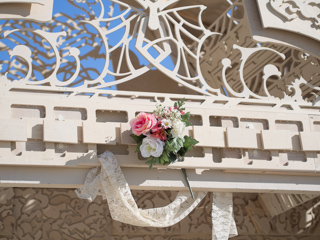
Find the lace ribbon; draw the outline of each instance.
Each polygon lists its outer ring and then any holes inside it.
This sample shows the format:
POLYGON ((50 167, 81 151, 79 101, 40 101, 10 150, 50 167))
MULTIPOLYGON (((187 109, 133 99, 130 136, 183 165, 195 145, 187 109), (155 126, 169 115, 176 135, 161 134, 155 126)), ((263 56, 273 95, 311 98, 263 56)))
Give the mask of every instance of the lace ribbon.
MULTIPOLYGON (((102 195, 103 199, 107 199, 111 215, 113 219, 121 222, 137 226, 146 227, 167 227, 175 224, 187 216, 198 204, 205 196, 206 192, 194 192, 195 197, 193 200, 189 191, 182 191, 178 193, 176 199, 171 203, 164 207, 149 209, 139 209, 132 195, 128 184, 114 155, 111 152, 107 151, 98 157, 102 167, 92 168, 88 174, 83 187, 76 190, 78 197, 92 202, 97 195, 102 195)), ((213 230, 212 233, 212 239, 217 240, 226 240, 230 237, 237 236, 236 226, 233 218, 232 201, 232 193, 216 193, 213 198, 212 215, 213 230)))

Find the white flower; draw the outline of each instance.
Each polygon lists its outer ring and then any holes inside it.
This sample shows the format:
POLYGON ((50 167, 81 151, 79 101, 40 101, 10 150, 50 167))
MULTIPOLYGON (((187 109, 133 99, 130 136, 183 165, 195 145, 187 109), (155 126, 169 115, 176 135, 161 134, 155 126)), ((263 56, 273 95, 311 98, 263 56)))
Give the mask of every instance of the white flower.
POLYGON ((159 139, 152 137, 147 137, 143 139, 142 144, 140 147, 141 155, 145 158, 147 158, 151 156, 156 157, 160 157, 162 154, 165 143, 159 139))
POLYGON ((181 115, 180 111, 176 109, 174 109, 173 112, 176 117, 179 118, 181 115))
POLYGON ((180 120, 176 120, 172 122, 172 128, 171 133, 174 138, 181 138, 185 137, 183 135, 185 128, 185 123, 180 120))
POLYGON ((161 119, 161 124, 165 129, 170 128, 172 127, 172 123, 170 119, 163 119, 162 121, 161 119))
POLYGON ((181 115, 180 111, 176 110, 178 109, 175 109, 171 110, 171 112, 170 117, 171 121, 181 120, 181 115))

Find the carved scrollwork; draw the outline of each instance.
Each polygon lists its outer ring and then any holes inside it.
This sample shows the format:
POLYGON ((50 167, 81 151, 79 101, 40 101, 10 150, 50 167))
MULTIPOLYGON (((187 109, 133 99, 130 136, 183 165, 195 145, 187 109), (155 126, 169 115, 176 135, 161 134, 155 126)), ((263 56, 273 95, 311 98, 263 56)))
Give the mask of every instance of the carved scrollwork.
MULTIPOLYGON (((263 96, 257 94, 252 91, 247 87, 243 74, 245 65, 249 58, 254 54, 259 51, 270 51, 275 53, 279 55, 282 59, 286 59, 284 55, 270 48, 261 47, 251 48, 244 48, 234 44, 234 49, 238 49, 241 53, 241 63, 239 67, 239 75, 242 91, 239 93, 233 90, 228 83, 226 79, 226 72, 227 68, 231 67, 231 60, 227 58, 223 59, 222 62, 223 68, 222 73, 222 77, 224 86, 230 95, 235 97, 250 98, 250 97, 257 98, 263 98, 263 96)), ((276 76, 281 79, 281 73, 273 64, 267 64, 263 69, 263 80, 262 85, 267 98, 272 97, 269 92, 267 88, 267 80, 272 76, 276 76)))
MULTIPOLYGON (((67 4, 79 10, 74 18, 63 12, 55 14, 52 22, 44 24, 31 24, 26 21, 19 22, 5 21, 1 26, 0 50, 5 53, 0 58, 0 76, 1 82, 11 82, 16 87, 32 87, 68 88, 77 93, 101 90, 116 90, 119 85, 142 78, 145 82, 143 75, 155 69, 168 77, 172 81, 192 93, 222 97, 226 96, 239 98, 272 99, 277 98, 289 101, 305 101, 317 103, 319 88, 318 78, 319 60, 298 50, 276 44, 256 43, 250 39, 250 34, 246 26, 245 9, 243 1, 237 1, 207 29, 203 24, 200 17, 206 7, 198 5, 170 8, 177 0, 165 1, 136 1, 138 6, 132 6, 120 0, 86 2, 69 0, 67 4), (197 22, 191 22, 180 13, 190 9, 199 11, 197 22), (23 39, 28 39, 31 43, 26 45, 23 39), (221 33, 217 33, 215 29, 221 29, 221 33)), ((293 1, 273 1, 273 6, 292 5, 291 10, 305 17, 310 8, 296 10, 300 6, 308 5, 317 10, 320 5, 312 1, 297 2, 293 1)))
MULTIPOLYGON (((294 34, 286 41, 285 32, 279 32, 279 34, 275 33, 279 36, 278 40, 297 46, 307 49, 309 53, 313 52, 319 56, 317 52, 317 47, 307 48, 309 47, 305 45, 310 43, 313 47, 312 39, 320 42, 320 5, 319 1, 313 0, 260 0, 256 1, 258 3, 259 9, 263 27, 266 28, 270 28, 279 29, 285 31, 289 31, 300 35, 304 35, 304 37, 298 35, 295 40, 294 34), (281 37, 282 33, 284 35, 281 37)), ((265 32, 266 36, 273 39, 278 37, 273 37, 265 32)))
POLYGON ((318 14, 319 16, 320 10, 320 5, 319 1, 313 0, 302 0, 304 1, 298 0, 270 0, 270 4, 273 10, 277 13, 283 17, 288 21, 298 18, 305 20, 310 21, 312 27, 315 27, 316 29, 320 28, 320 20, 318 14))
POLYGON ((221 15, 220 19, 212 24, 208 29, 221 29, 225 34, 217 37, 214 45, 203 49, 203 54, 200 62, 201 72, 209 85, 227 96, 239 98, 252 98, 264 100, 271 99, 283 99, 287 101, 298 102, 318 102, 319 88, 319 73, 320 62, 318 58, 299 50, 276 43, 261 43, 253 41, 246 26, 245 9, 241 1, 238 1, 225 12, 225 15, 221 15))
MULTIPOLYGON (((100 13, 96 12, 90 13, 96 17, 67 21, 61 20, 62 14, 54 16, 55 21, 46 26, 49 31, 39 29, 27 28, 12 29, 3 32, 4 41, 8 40, 19 44, 19 33, 27 36, 31 33, 44 38, 39 42, 48 42, 51 48, 46 51, 52 52, 50 57, 55 57, 55 65, 49 75, 42 80, 30 77, 34 73, 33 64, 42 60, 30 54, 33 49, 29 49, 25 46, 21 47, 15 46, 11 55, 20 58, 19 62, 27 61, 27 69, 24 78, 19 77, 19 70, 13 66, 12 72, 8 68, 1 80, 10 80, 9 75, 14 75, 18 81, 14 81, 16 85, 37 85, 57 87, 72 87, 98 89, 109 88, 136 78, 149 71, 154 67, 178 83, 197 92, 207 95, 211 92, 219 93, 208 85, 202 76, 198 65, 198 74, 191 76, 187 58, 191 58, 197 61, 200 57, 200 47, 206 39, 214 33, 206 29, 201 21, 201 14, 206 7, 199 5, 169 9, 165 9, 177 0, 164 2, 158 1, 137 1, 144 9, 140 9, 116 0, 106 3, 100 0, 96 3, 84 3, 89 6, 100 7, 100 13), (91 35, 90 39, 86 36, 87 41, 95 42, 94 47, 102 50, 104 57, 100 56, 103 61, 102 67, 93 74, 87 74, 81 77, 81 72, 86 70, 82 64, 85 56, 86 47, 77 48, 70 44, 70 40, 78 36, 77 32, 91 35), (178 13, 189 9, 199 9, 198 24, 191 23, 178 13), (60 80, 58 76, 58 71, 62 72, 66 70, 63 65, 67 60, 68 55, 73 57, 69 65, 74 68, 60 80), (133 50, 137 56, 138 52, 148 62, 141 65, 134 64, 132 57, 133 50), (191 52, 183 39, 184 35, 199 46, 191 52), (56 32, 56 24, 61 26, 67 30, 56 32), (171 53, 177 51, 176 61, 172 61, 171 53), (171 61, 172 68, 165 66, 164 60, 171 61), (105 10, 108 6, 111 10, 105 17, 105 10), (188 29, 196 31, 198 35, 194 35, 188 29), (121 7, 124 11, 113 11, 121 7), (67 80, 66 75, 71 75, 67 80), (65 46, 59 49, 59 45, 65 46), (92 30, 88 31, 90 25, 92 30), (17 35, 12 36, 13 32, 17 35)), ((35 35, 32 39, 37 45, 38 40, 35 35)), ((85 4, 81 1, 76 4, 85 4)), ((76 41, 81 40, 80 36, 76 41)))

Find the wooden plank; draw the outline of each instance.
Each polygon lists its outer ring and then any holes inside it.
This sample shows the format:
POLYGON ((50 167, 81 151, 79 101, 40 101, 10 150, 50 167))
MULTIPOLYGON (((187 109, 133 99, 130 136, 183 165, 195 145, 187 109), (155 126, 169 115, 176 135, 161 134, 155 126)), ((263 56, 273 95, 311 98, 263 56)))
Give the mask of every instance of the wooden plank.
POLYGON ((258 149, 257 134, 255 129, 250 129, 232 128, 227 128, 227 143, 228 147, 233 148, 255 149, 258 149))
POLYGON ((262 130, 261 132, 263 147, 266 150, 280 150, 278 149, 292 150, 291 136, 290 131, 286 130, 279 130, 275 131, 269 130, 262 130))
POLYGON ((104 144, 115 145, 116 143, 116 124, 114 123, 99 123, 87 122, 83 122, 83 142, 85 143, 100 144, 104 144))
POLYGON ((6 3, 4 4, 0 4, 3 6, 0 6, 1 10, 0 15, 0 19, 17 19, 34 20, 42 22, 46 22, 52 20, 53 0, 3 0, 0 3, 6 3))
POLYGON ((44 120, 44 142, 48 142, 67 143, 74 143, 74 144, 78 143, 78 136, 77 123, 73 121, 62 121, 48 120, 44 120))
POLYGON ((39 119, 29 119, 27 120, 27 124, 28 130, 27 128, 28 138, 33 139, 43 139, 43 120, 39 119))
MULTIPOLYGON (((207 171, 187 170, 191 186, 194 191, 231 192, 257 192, 290 193, 301 194, 320 193, 320 188, 318 175, 314 177, 308 176, 280 176, 261 174, 250 174, 224 173, 220 171, 207 171)), ((56 188, 77 188, 83 186, 86 176, 90 168, 36 167, 26 166, 23 168, 18 168, 14 166, 2 166, 0 169, 0 187, 33 187, 56 188)), ((131 189, 138 190, 188 190, 184 177, 180 169, 164 169, 122 168, 123 173, 131 189)))
POLYGON ((320 134, 317 132, 300 132, 301 146, 304 152, 305 151, 320 151, 320 134))
POLYGON ((27 141, 27 124, 26 120, 22 119, 0 119, 0 141, 27 141))
POLYGON ((197 126, 193 126, 194 136, 194 138, 198 140, 199 141, 198 146, 211 147, 225 147, 225 128, 219 127, 209 127, 197 126))
POLYGON ((121 123, 120 127, 121 135, 121 144, 132 145, 136 145, 136 143, 130 135, 132 134, 131 127, 129 123, 121 123))

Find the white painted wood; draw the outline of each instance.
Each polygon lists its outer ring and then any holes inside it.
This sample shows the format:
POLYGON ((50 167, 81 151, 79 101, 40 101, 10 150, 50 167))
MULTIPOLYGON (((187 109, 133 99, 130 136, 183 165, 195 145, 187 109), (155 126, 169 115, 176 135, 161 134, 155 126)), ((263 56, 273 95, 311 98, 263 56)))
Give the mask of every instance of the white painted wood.
POLYGON ((115 145, 116 143, 116 124, 112 123, 101 123, 83 122, 83 127, 82 125, 83 131, 83 141, 84 143, 103 144, 108 144, 115 145))
POLYGON ((130 135, 132 134, 131 127, 129 123, 121 123, 120 129, 121 133, 121 144, 130 145, 135 145, 136 143, 130 135))
POLYGON ((27 139, 27 124, 25 120, 15 119, 0 119, 0 141, 18 141, 16 142, 22 141, 26 141, 27 139))
MULTIPOLYGON (((38 106, 41 101, 46 109, 46 120, 54 124, 62 123, 61 129, 53 130, 49 128, 50 141, 44 141, 42 136, 45 131, 42 118, 27 118, 27 110, 24 117, 27 122, 28 143, 20 148, 21 156, 14 152, 13 145, 9 144, 3 150, 6 155, 0 160, 0 164, 8 164, 18 166, 32 165, 37 166, 96 166, 98 163, 95 155, 92 155, 90 151, 101 153, 107 149, 115 153, 122 167, 138 167, 147 168, 143 160, 138 158, 134 141, 130 137, 130 128, 127 121, 142 109, 152 112, 157 102, 148 100, 155 94, 138 93, 142 98, 130 99, 132 93, 118 92, 122 96, 108 99, 107 105, 103 97, 91 98, 90 99, 76 96, 65 96, 44 93, 35 95, 31 94, 16 98, 15 92, 10 92, 0 98, 1 105, 0 114, 10 120, 10 106, 24 103, 30 106, 38 106), (119 122, 114 122, 116 135, 116 145, 106 145, 102 143, 83 143, 83 124, 92 123, 92 131, 99 133, 101 127, 110 123, 97 122, 97 111, 106 110, 112 119, 119 122), (58 107, 68 109, 83 109, 86 119, 82 120, 73 120, 57 121, 55 111, 57 104, 57 98, 59 98, 58 107), (33 141, 39 141, 44 144, 44 151, 39 151, 33 141), (62 149, 57 149, 57 144, 65 142, 62 149), (118 111, 126 113, 118 116, 118 111)), ((203 132, 202 136, 192 129, 188 129, 189 134, 209 141, 206 134, 212 130, 221 128, 240 129, 240 132, 251 133, 253 137, 243 134, 244 138, 234 144, 243 144, 241 148, 227 149, 219 147, 198 145, 189 155, 185 157, 184 162, 177 162, 168 168, 178 168, 182 167, 190 169, 195 168, 240 171, 273 172, 278 174, 291 173, 313 174, 319 167, 320 157, 314 152, 304 152, 301 147, 297 122, 305 132, 317 131, 312 128, 317 115, 316 111, 296 108, 296 110, 284 110, 279 107, 261 107, 261 101, 255 100, 246 100, 243 106, 243 100, 230 98, 225 100, 227 105, 222 105, 214 99, 198 96, 188 96, 186 106, 187 110, 196 115, 200 115, 203 121, 202 126, 193 126, 203 132), (290 131, 291 142, 294 152, 287 149, 269 150, 263 149, 262 138, 260 131, 261 127, 266 121, 270 128, 264 131, 290 131), (255 129, 249 129, 242 119, 248 119, 247 122, 253 121, 255 129), (312 113, 313 121, 308 117, 312 113), (256 148, 249 149, 253 144, 256 148)), ((165 105, 170 106, 174 104, 171 98, 184 97, 181 95, 162 94, 167 99, 165 105)), ((221 131, 219 135, 213 137, 213 142, 222 140, 221 131)), ((279 145, 284 144, 277 139, 273 140, 279 145)), ((231 140, 238 137, 236 133, 231 136, 231 140)), ((66 110, 64 115, 67 119, 69 115, 66 110)), ((268 103, 276 106, 277 101, 268 103)))
POLYGON ((45 122, 41 119, 27 119, 27 137, 31 139, 43 139, 43 122, 45 122))
POLYGON ((7 3, 35 3, 43 5, 45 1, 46 0, 0 0, 0 4, 7 3))
MULTIPOLYGON (((198 25, 191 25, 190 28, 203 33, 200 37, 191 36, 188 30, 181 27, 188 23, 183 17, 178 21, 169 17, 177 13, 177 9, 164 9, 156 2, 138 0, 142 7, 151 11, 142 12, 135 10, 125 3, 119 2, 123 9, 131 9, 134 16, 138 18, 135 24, 136 50, 140 52, 149 63, 136 68, 126 53, 120 54, 118 64, 114 64, 114 72, 109 69, 109 56, 116 49, 110 49, 105 33, 101 38, 105 48, 105 64, 98 78, 84 81, 82 88, 70 88, 83 69, 80 68, 81 54, 79 49, 71 48, 68 54, 76 60, 70 79, 61 81, 53 76, 40 81, 31 81, 34 59, 29 47, 21 44, 11 49, 10 56, 25 61, 27 71, 24 78, 16 81, 8 81, 6 73, 0 75, 0 116, 7 122, 4 126, 20 117, 26 124, 26 133, 18 132, 24 136, 11 138, 11 129, 0 144, 0 168, 5 165, 12 176, 5 175, 2 184, 32 186, 34 180, 40 186, 56 187, 77 186, 76 182, 68 181, 80 171, 82 175, 85 170, 98 165, 97 154, 107 150, 113 151, 131 182, 132 188, 144 189, 151 188, 159 189, 184 188, 176 174, 183 167, 189 170, 192 185, 197 189, 238 191, 277 192, 318 192, 318 186, 315 180, 319 173, 320 157, 318 145, 319 119, 319 104, 304 101, 300 85, 307 85, 314 91, 319 91, 319 87, 308 85, 311 78, 300 76, 292 80, 285 88, 290 87, 294 94, 282 90, 273 96, 267 87, 267 81, 271 77, 281 78, 281 74, 287 70, 286 65, 268 64, 272 55, 283 61, 293 61, 293 55, 287 60, 285 53, 289 48, 258 47, 250 42, 246 46, 244 39, 249 39, 247 33, 249 26, 242 20, 246 19, 245 10, 251 9, 247 1, 235 3, 245 7, 241 12, 243 16, 240 23, 227 16, 231 8, 216 22, 223 22, 216 29, 224 28, 227 32, 219 41, 220 47, 206 50, 211 51, 225 49, 238 54, 221 57, 218 53, 219 62, 210 65, 212 59, 203 53, 201 46, 215 33, 213 29, 207 30, 200 20, 198 25), (186 128, 186 134, 194 137, 201 142, 185 157, 183 162, 174 163, 164 170, 158 169, 148 170, 144 160, 135 152, 136 148, 135 142, 131 139, 129 122, 139 111, 152 112, 157 104, 172 106, 174 101, 186 97, 186 108, 196 117, 195 126, 186 128), (98 90, 125 82, 139 80, 143 74, 148 73, 152 67, 156 67, 162 78, 158 86, 153 86, 158 92, 148 92, 118 91, 98 90), (194 43, 188 45, 168 28, 162 19, 166 19, 184 35, 188 35, 194 43), (255 83, 254 78, 245 79, 245 70, 261 78, 255 69, 262 69, 261 88, 255 90, 249 86, 255 83), (167 86, 162 80, 183 86, 183 90, 173 94, 165 94, 167 86), (173 70, 163 66, 160 62, 169 57, 176 58, 177 64, 173 70), (215 81, 206 82, 208 76, 204 76, 207 70, 214 76, 222 76, 217 86, 215 81), (103 78, 109 74, 115 76, 118 81, 104 82, 103 78), (128 61, 128 70, 121 72, 123 59, 128 61), (239 66, 235 76, 229 74, 232 66, 239 66), (154 58, 149 51, 151 46, 160 54, 154 58), (236 27, 225 29, 231 19, 236 27), (56 181, 50 181, 55 174, 62 177, 56 181), (185 95, 189 91, 194 91, 201 95, 185 95), (193 171, 201 169, 210 169, 200 174, 193 171), (228 92, 229 98, 221 92, 222 87, 228 92), (215 70, 214 64, 219 65, 219 72, 215 70), (35 174, 43 170, 47 175, 35 174), (262 61, 261 65, 255 65, 256 60, 262 61), (148 39, 153 33, 157 38, 148 39), (316 142, 309 140, 315 135, 316 142), (14 168, 21 176, 12 172, 14 168), (177 46, 172 47, 169 41, 177 46), (60 176, 58 171, 65 172, 60 176), (178 68, 184 69, 181 73, 178 68)), ((56 58, 56 71, 60 66, 64 56, 60 56, 60 37, 66 36, 67 32, 55 32, 54 38, 51 31, 31 30, 39 37, 50 42, 52 52, 56 58)), ((95 20, 89 22, 98 32, 109 33, 110 29, 102 28, 99 24, 104 16, 97 16, 95 20)), ((127 31, 120 43, 122 52, 128 47, 132 39, 127 31)), ((295 75, 302 70, 302 60, 297 60, 300 66, 289 74, 295 75)), ((204 11, 203 6, 193 6, 182 9, 190 9, 204 11)), ((4 32, 2 36, 7 37, 13 32, 4 32)), ((260 23, 257 18, 249 23, 260 23)), ((249 17, 258 12, 256 8, 254 13, 249 12, 249 17)), ((131 25, 128 20, 125 25, 129 29, 131 25)), ((48 10, 42 12, 51 17, 48 10)), ((309 72, 309 66, 302 72, 309 72)), ((103 10, 103 2, 99 1, 103 10)))
POLYGON ((66 121, 48 120, 44 120, 44 130, 43 128, 44 134, 44 142, 49 142, 74 143, 74 144, 78 143, 78 128, 76 122, 72 121, 66 121))
POLYGON ((17 19, 34 20, 42 22, 50 21, 52 19, 53 3, 54 0, 0 0, 0 19, 17 19))
POLYGON ((305 151, 320 151, 320 134, 315 132, 312 133, 308 132, 300 132, 300 136, 302 148, 305 151))
POLYGON ((194 138, 198 140, 199 142, 198 146, 211 147, 225 147, 225 134, 226 128, 219 127, 215 127, 205 128, 201 126, 193 126, 194 136, 194 138))
POLYGON ((256 130, 252 129, 229 128, 227 128, 227 129, 226 131, 227 135, 227 146, 231 148, 238 148, 253 149, 257 149, 258 147, 256 130))
POLYGON ((292 150, 292 146, 291 135, 289 131, 285 130, 280 130, 274 131, 265 130, 261 131, 262 136, 263 148, 269 150, 276 150, 281 149, 292 150))
POLYGON ((262 23, 264 28, 271 28, 282 29, 282 30, 295 32, 299 34, 302 34, 320 41, 320 32, 316 30, 315 26, 319 26, 319 19, 318 15, 320 8, 317 4, 319 4, 318 0, 302 1, 295 1, 291 2, 282 0, 278 1, 266 0, 258 0, 257 2, 259 7, 262 23), (292 9, 291 11, 287 9, 292 9))
MULTIPOLYGON (((278 176, 261 174, 231 173, 225 173, 218 171, 195 171, 187 170, 191 186, 194 191, 245 192, 268 192, 291 193, 320 193, 320 186, 318 183, 318 176, 278 176)), ((77 188, 83 186, 85 178, 89 169, 83 168, 49 168, 45 167, 33 168, 29 166, 23 169, 10 166, 4 166, 0 168, 0 187, 32 187, 67 188, 77 188), (23 174, 27 172, 30 174, 23 174)), ((158 190, 187 190, 187 185, 181 170, 157 169, 122 168, 125 177, 131 189, 138 190, 149 189, 158 190)))
MULTIPOLYGON (((284 1, 258 0, 254 1, 250 0, 244 0, 249 26, 253 39, 258 42, 267 42, 285 45, 302 49, 312 54, 320 56, 320 48, 318 43, 319 33, 316 29, 311 27, 312 24, 309 19, 304 19, 304 17, 299 17, 293 20, 295 21, 282 20, 284 19, 281 15, 274 11, 272 9, 269 4, 271 2, 281 3, 284 1)), ((297 15, 291 12, 292 16, 296 16, 297 15)), ((304 5, 303 1, 298 1, 304 5)))

